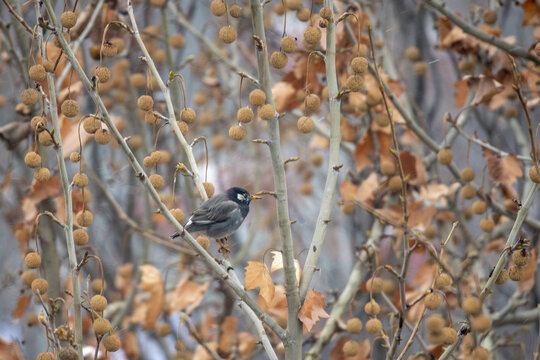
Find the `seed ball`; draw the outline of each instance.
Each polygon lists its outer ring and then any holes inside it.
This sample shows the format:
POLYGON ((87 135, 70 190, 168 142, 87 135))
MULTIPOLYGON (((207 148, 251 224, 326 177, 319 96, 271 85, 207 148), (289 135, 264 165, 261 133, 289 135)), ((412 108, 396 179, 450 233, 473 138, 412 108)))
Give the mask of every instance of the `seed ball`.
POLYGON ((150 110, 145 113, 145 122, 149 125, 155 126, 159 124, 161 121, 161 119, 154 111, 150 110))
POLYGON ((246 128, 242 126, 238 125, 234 125, 236 126, 232 126, 229 130, 229 137, 234 140, 239 141, 244 139, 247 133, 246 128))
POLYGON ((113 57, 117 55, 118 51, 118 49, 115 44, 109 42, 105 42, 101 48, 101 53, 106 57, 113 57))
POLYGON ((429 239, 432 239, 436 237, 438 233, 438 230, 436 226, 432 225, 428 225, 424 230, 424 236, 429 239))
POLYGON ((71 118, 76 116, 79 112, 79 105, 76 101, 67 99, 63 102, 61 106, 61 110, 64 115, 71 118))
POLYGON ((320 107, 321 103, 321 101, 318 95, 314 94, 310 94, 305 97, 304 101, 305 107, 305 113, 308 115, 312 114, 318 111, 320 107))
POLYGON ((297 39, 291 36, 286 36, 282 38, 280 42, 280 46, 283 51, 287 53, 291 53, 295 51, 297 48, 297 39))
POLYGON ((525 274, 525 269, 526 268, 515 265, 513 265, 509 267, 508 271, 508 275, 510 279, 514 281, 518 281, 522 280, 525 274))
POLYGON ((275 114, 275 109, 273 105, 270 104, 266 104, 261 106, 258 108, 258 117, 262 119, 263 120, 270 120, 274 118, 275 114))
POLYGON ((119 337, 116 335, 110 335, 105 338, 103 342, 105 349, 109 352, 115 352, 119 350, 121 346, 121 342, 119 337))
POLYGON ((485 348, 477 347, 472 351, 472 356, 471 360, 488 360, 489 358, 489 352, 485 348))
POLYGON ((23 104, 30 106, 36 104, 38 100, 39 96, 38 92, 34 89, 33 88, 29 88, 22 91, 21 96, 21 100, 23 104))
POLYGON ((183 47, 185 40, 184 36, 181 34, 172 34, 169 38, 169 44, 172 48, 176 48, 177 49, 183 47))
POLYGON ((330 8, 326 7, 322 7, 319 12, 319 16, 324 19, 329 20, 332 16, 332 12, 330 8))
POLYGON ((223 149, 226 145, 226 138, 222 135, 219 134, 212 137, 211 141, 212 145, 215 149, 223 149))
POLYGON ((351 201, 345 201, 341 208, 341 211, 346 215, 351 215, 354 213, 355 207, 354 203, 351 201))
POLYGON ((271 66, 277 69, 281 69, 287 65, 288 59, 287 55, 282 52, 278 51, 274 52, 273 52, 270 58, 270 62, 271 66))
POLYGON ((105 334, 110 331, 111 327, 109 320, 99 317, 94 322, 93 327, 95 334, 99 336, 105 334))
POLYGON ((238 5, 234 4, 236 5, 231 6, 229 10, 229 14, 234 18, 238 18, 241 17, 242 13, 242 8, 238 5))
POLYGON ((252 121, 254 116, 254 114, 250 107, 246 107, 248 106, 240 108, 237 112, 237 120, 240 122, 244 123, 248 123, 252 121))
POLYGON ((110 133, 107 129, 100 129, 95 132, 94 137, 95 141, 99 144, 104 145, 108 144, 111 140, 112 139, 112 135, 110 133))
POLYGON ((509 275, 507 270, 506 269, 502 269, 497 278, 495 282, 497 285, 501 285, 505 283, 508 279, 509 275))
POLYGON ((311 15, 310 9, 304 7, 299 9, 298 8, 296 15, 297 19, 302 22, 307 22, 310 18, 310 13, 311 15))
POLYGON ((71 11, 67 11, 62 13, 60 17, 60 21, 63 27, 70 29, 75 26, 75 25, 77 21, 77 14, 71 11))
POLYGON ((463 59, 458 62, 458 67, 459 71, 464 72, 462 73, 467 73, 471 72, 474 68, 474 66, 473 62, 467 59, 463 59))
POLYGON ((364 85, 364 77, 360 75, 351 75, 347 78, 346 83, 346 85, 350 90, 354 92, 358 92, 362 90, 362 88, 364 85))
POLYGON ((364 57, 355 57, 351 62, 351 68, 353 72, 354 73, 358 75, 363 74, 367 71, 368 67, 368 60, 364 57))
POLYGON ((31 120, 30 127, 31 125, 32 130, 39 132, 42 131, 47 128, 47 119, 43 117, 39 116, 34 116, 31 120))
POLYGON ((75 163, 79 162, 81 158, 80 153, 76 152, 72 152, 69 157, 71 162, 75 163))
POLYGON ((91 287, 93 292, 96 293, 101 293, 101 292, 106 290, 107 286, 106 282, 105 281, 98 278, 99 279, 93 279, 91 283, 91 287))
POLYGON ((226 6, 223 0, 213 0, 210 5, 210 9, 213 15, 216 16, 221 16, 225 14, 226 10, 226 6))
POLYGON ((364 309, 365 313, 369 315, 378 315, 380 311, 380 307, 378 303, 374 300, 371 300, 371 301, 365 304, 364 309))
POLYGON ((137 102, 139 109, 144 110, 142 111, 147 111, 153 108, 154 104, 154 101, 152 97, 148 95, 143 95, 139 97, 137 102))
POLYGON ((457 334, 456 330, 450 327, 444 327, 442 330, 444 339, 443 342, 443 344, 448 345, 450 345, 454 343, 457 339, 457 334))
POLYGON ((380 127, 384 127, 383 128, 390 125, 390 120, 387 114, 382 112, 377 114, 376 114, 374 118, 375 123, 380 127))
POLYGON ((464 186, 461 191, 462 197, 465 199, 470 199, 474 198, 476 194, 476 190, 474 186, 470 184, 468 184, 464 186))
POLYGON ((472 209, 470 208, 465 208, 463 211, 463 215, 466 220, 468 220, 472 219, 473 215, 472 209))
POLYGON ((86 117, 84 121, 83 122, 83 129, 89 134, 93 134, 97 132, 101 127, 101 120, 93 116, 89 116, 91 117, 86 117))
POLYGON ((481 200, 477 200, 473 203, 472 207, 472 211, 476 214, 479 215, 485 213, 487 209, 487 205, 485 201, 481 200))
POLYGON ((309 183, 306 182, 301 184, 299 190, 301 194, 307 196, 312 194, 313 192, 313 186, 309 183))
POLYGON ((27 167, 32 168, 38 168, 41 164, 41 156, 35 152, 31 151, 32 152, 28 152, 25 156, 24 161, 27 167))
POLYGON ((82 227, 87 227, 91 225, 93 221, 93 214, 88 210, 82 210, 77 213, 76 218, 77 224, 82 227))
POLYGON ((465 182, 471 182, 475 177, 475 171, 471 168, 465 168, 461 171, 460 175, 461 179, 465 182))
POLYGON ((74 175, 73 180, 74 185, 80 188, 83 188, 87 186, 89 181, 88 176, 85 174, 81 172, 78 172, 78 173, 74 175))
POLYGON ((65 348, 61 348, 58 354, 58 359, 61 360, 78 360, 79 358, 78 353, 74 348, 70 347, 63 347, 65 348))
POLYGON ((151 156, 146 156, 143 160, 143 165, 148 168, 152 168, 155 164, 155 163, 151 156))
POLYGON ((347 321, 346 326, 347 332, 349 332, 351 334, 355 334, 360 332, 361 331, 363 326, 362 321, 358 318, 352 318, 347 321))
POLYGON ((41 265, 41 256, 36 252, 31 252, 26 255, 24 260, 27 267, 31 269, 39 268, 41 265))
POLYGON ((195 119, 196 117, 196 113, 194 109, 190 108, 183 108, 180 115, 181 120, 187 123, 187 124, 191 124, 195 119))
POLYGON ((367 57, 368 49, 367 45, 359 43, 359 44, 354 45, 352 49, 352 54, 356 57, 362 57, 366 58, 367 57))
POLYGON ((154 7, 159 8, 164 7, 166 3, 166 0, 150 0, 150 5, 154 7))
POLYGON ((356 341, 352 340, 348 340, 343 346, 343 352, 347 357, 351 357, 356 355, 359 353, 360 349, 360 344, 356 341))
POLYGON ((424 304, 427 308, 431 310, 435 310, 439 308, 442 303, 442 299, 439 294, 434 292, 427 295, 424 300, 424 304))
POLYGON ((207 195, 209 198, 213 196, 215 192, 215 189, 213 184, 209 182, 203 182, 203 186, 207 195))
POLYGON ((319 28, 312 26, 310 26, 305 29, 303 34, 303 38, 308 44, 315 45, 320 41, 322 36, 321 32, 319 28))
POLYGON ((207 101, 207 97, 205 93, 200 91, 199 91, 195 93, 193 100, 195 104, 195 105, 200 106, 204 105, 207 101))
POLYGON ((189 130, 189 126, 186 122, 182 121, 178 121, 176 122, 183 136, 186 136, 189 130))
POLYGON ((375 294, 379 294, 382 290, 383 285, 383 281, 381 278, 377 277, 373 277, 373 278, 368 279, 366 283, 366 287, 367 291, 372 293, 375 294))
POLYGON ((482 231, 488 233, 492 231, 494 229, 495 225, 495 224, 492 218, 490 217, 485 218, 481 219, 479 226, 482 231))
POLYGON ((373 335, 379 335, 382 329, 382 325, 381 321, 375 318, 371 318, 373 319, 368 320, 366 324, 366 329, 369 333, 373 335))
POLYGON ((299 131, 305 134, 312 132, 314 128, 314 124, 313 120, 309 117, 305 116, 303 116, 298 119, 297 123, 297 127, 299 131))
POLYGON ((79 246, 82 246, 87 244, 89 239, 88 233, 83 229, 77 229, 73 231, 73 233, 74 243, 79 246))
POLYGON ((223 26, 219 31, 219 39, 223 41, 224 43, 229 44, 235 41, 237 37, 237 33, 236 29, 230 26, 223 26))
POLYGON ((101 312, 104 311, 108 303, 106 298, 104 296, 100 295, 95 295, 91 298, 90 303, 90 305, 93 310, 97 312, 101 312))
POLYGON ((427 340, 432 344, 437 345, 443 344, 444 340, 444 335, 442 330, 438 332, 429 332, 427 336, 427 340))
POLYGON ((452 283, 452 278, 446 273, 441 273, 437 278, 435 282, 435 286, 437 289, 446 290, 452 283))
POLYGON ((31 66, 29 70, 29 77, 33 80, 39 82, 45 80, 46 76, 46 72, 44 66, 40 64, 36 64, 36 65, 31 66))
MULTIPOLYGON (((61 44, 57 34, 55 34, 53 38, 53 43, 57 48, 61 48, 61 44)), ((68 44, 71 42, 71 38, 68 32, 63 32, 62 35, 65 40, 68 44)))
POLYGON ((45 71, 49 73, 53 72, 54 70, 55 63, 49 60, 46 59, 42 61, 42 64, 45 71))
POLYGON ((536 55, 540 57, 540 42, 536 44, 535 47, 535 51, 536 55))
POLYGON ((155 189, 159 189, 164 186, 164 180, 162 176, 158 174, 152 174, 151 176, 150 174, 149 180, 151 184, 155 189))
POLYGON ((49 146, 53 144, 53 139, 51 135, 48 131, 44 131, 40 133, 38 137, 38 141, 41 145, 45 146, 49 146))
POLYGON ((177 208, 173 209, 170 210, 170 211, 173 216, 179 223, 183 223, 185 216, 182 210, 177 208))
POLYGON ((90 190, 86 188, 85 187, 84 191, 78 191, 76 194, 77 201, 78 201, 85 204, 91 201, 92 195, 90 190))
POLYGON ((396 288, 395 284, 392 280, 388 279, 384 279, 386 280, 383 280, 383 292, 388 295, 389 295, 393 294, 396 288))
POLYGON ((42 278, 36 278, 36 279, 32 281, 31 285, 32 291, 33 292, 35 293, 37 291, 42 295, 46 293, 48 290, 48 281, 42 278))
POLYGON ((484 23, 490 25, 494 24, 497 20, 497 13, 495 10, 491 9, 486 9, 485 11, 484 9, 482 16, 484 23))
POLYGON ((274 13, 276 13, 276 15, 281 16, 284 14, 285 10, 283 3, 280 2, 276 4, 273 9, 274 13))
POLYGON ((43 352, 39 354, 38 355, 36 359, 39 360, 56 360, 56 356, 52 353, 48 352, 43 352))
POLYGON ((414 73, 418 76, 424 76, 427 72, 429 68, 429 66, 426 62, 422 61, 418 61, 413 65, 413 69, 414 73))
POLYGON ((208 238, 204 236, 198 236, 196 240, 202 248, 203 247, 206 251, 209 247, 210 243, 208 238))
POLYGON ((37 182, 42 183, 43 183, 47 182, 50 178, 50 172, 48 168, 42 167, 34 172, 34 178, 37 182))
MULTIPOLYGON (((168 335, 172 332, 171 326, 167 323, 161 323, 156 326, 156 332, 157 336, 162 337, 164 337, 168 335)), ((221 0, 217 0, 219 1, 221 0)))
POLYGON ((432 314, 427 318, 425 323, 426 327, 429 332, 440 332, 444 326, 445 324, 445 320, 438 314, 432 314))
POLYGON ((414 62, 414 61, 418 61, 420 58, 420 53, 419 49, 415 46, 410 46, 412 47, 407 48, 405 52, 405 55, 407 59, 414 62))
POLYGON ((94 71, 94 75, 98 78, 99 83, 105 83, 110 80, 111 74, 110 70, 106 67, 102 66, 98 66, 94 71))
POLYGON ((441 149, 437 154, 437 159, 439 163, 443 165, 447 165, 451 163, 453 159, 453 154, 451 150, 449 149, 441 149))
MULTIPOLYGON (((112 38, 108 41, 114 46, 118 49, 117 50, 118 53, 122 52, 125 48, 125 43, 123 39, 118 37, 114 37, 116 38, 112 38)), ((130 68, 130 64, 128 60, 126 59, 122 59, 117 62, 117 66, 122 69, 128 70, 130 68)))
POLYGON ((146 76, 140 73, 135 73, 130 76, 130 83, 132 87, 137 88, 141 88, 145 86, 146 84, 146 76))
POLYGON ((462 306, 463 310, 466 314, 475 316, 476 315, 480 314, 482 311, 482 302, 478 297, 470 296, 472 297, 467 297, 463 302, 462 306))
POLYGON ((266 103, 266 96, 264 92, 263 91, 259 89, 254 89, 256 90, 251 91, 249 95, 249 100, 253 106, 260 106, 266 103))
POLYGON ((402 188, 402 181, 400 177, 401 176, 395 175, 389 179, 388 185, 391 191, 396 192, 401 190, 402 188))
POLYGON ((491 320, 487 315, 483 314, 481 314, 472 320, 471 326, 473 330, 483 333, 491 328, 491 320))
POLYGON ((518 266, 522 267, 527 265, 530 259, 530 255, 525 249, 521 249, 523 250, 513 252, 512 257, 513 262, 518 266))
POLYGON ((531 167, 529 171, 529 176, 531 180, 532 181, 536 183, 540 183, 540 177, 537 170, 536 166, 531 166, 531 167))
POLYGON ((395 172, 395 165, 393 161, 391 160, 383 159, 380 164, 380 169, 382 174, 386 176, 390 176, 394 174, 395 172))
POLYGON ((21 276, 21 280, 24 286, 31 287, 32 282, 37 278, 37 275, 33 272, 29 270, 25 271, 24 271, 21 276))
POLYGON ((309 160, 311 164, 317 167, 321 166, 324 160, 324 158, 323 154, 319 153, 315 153, 310 156, 309 160))

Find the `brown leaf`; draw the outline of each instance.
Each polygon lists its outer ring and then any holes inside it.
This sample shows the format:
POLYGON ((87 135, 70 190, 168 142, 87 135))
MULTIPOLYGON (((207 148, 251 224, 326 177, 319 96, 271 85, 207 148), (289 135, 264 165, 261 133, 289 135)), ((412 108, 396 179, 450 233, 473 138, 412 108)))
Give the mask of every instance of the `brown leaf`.
MULTIPOLYGON (((356 164, 357 171, 359 172, 372 164, 372 160, 370 157, 374 152, 374 145, 371 131, 366 131, 356 146, 354 156, 356 164)), ((377 139, 379 146, 380 152, 379 156, 381 159, 390 157, 391 138, 389 134, 387 134, 382 131, 376 131, 377 139)))
POLYGON ((24 360, 24 357, 16 341, 10 342, 7 341, 0 337, 0 359, 5 360, 24 360))
POLYGON ((36 204, 29 199, 27 198, 23 198, 22 201, 22 206, 21 208, 24 216, 24 220, 27 222, 32 222, 35 218, 37 215, 37 208, 36 204))
POLYGON ((502 157, 486 147, 482 147, 482 155, 484 160, 487 164, 489 177, 497 183, 503 183, 510 185, 516 182, 518 177, 523 177, 522 164, 515 154, 513 154, 502 157))
POLYGON ((422 160, 413 155, 413 153, 407 150, 400 152, 400 159, 402 163, 405 177, 409 177, 408 183, 412 185, 420 185, 425 183, 425 169, 422 160))
POLYGON ((457 108, 464 106, 469 92, 469 88, 467 78, 463 78, 453 84, 456 92, 454 106, 457 108))
POLYGON ((12 317, 15 319, 21 318, 30 304, 32 299, 32 295, 28 295, 26 296, 20 296, 17 301, 15 309, 14 309, 12 317))
POLYGON ((262 296, 258 296, 257 302, 266 312, 271 314, 278 318, 286 319, 288 313, 286 295, 284 286, 278 284, 275 288, 275 293, 271 303, 269 305, 262 296))
POLYGON ((13 170, 9 169, 6 174, 3 181, 2 180, 1 190, 3 194, 4 194, 8 191, 10 187, 13 174, 13 170))
POLYGON ((232 343, 233 345, 233 340, 236 334, 238 324, 238 320, 229 314, 225 319, 221 325, 221 337, 219 340, 219 345, 218 347, 221 353, 229 353, 232 343))
POLYGON ((138 286, 151 294, 146 304, 146 310, 144 328, 146 330, 154 328, 163 307, 164 297, 164 285, 160 271, 156 267, 146 264, 140 266, 142 274, 140 282, 138 286))
MULTIPOLYGON (((193 355, 192 359, 195 360, 212 360, 214 359, 207 351, 202 345, 198 345, 193 355)), ((217 342, 206 342, 207 347, 214 351, 215 352, 217 352, 218 348, 218 346, 217 342)))
POLYGON ((474 98, 471 103, 471 106, 476 106, 482 103, 488 102, 494 95, 504 90, 504 86, 493 78, 482 75, 478 76, 465 76, 468 82, 468 86, 470 90, 475 92, 474 98))
POLYGON ((133 279, 134 265, 130 263, 117 267, 114 284, 116 289, 122 293, 123 298, 126 298, 132 290, 132 283, 133 279))
MULTIPOLYGON (((282 252, 280 251, 271 251, 273 258, 271 266, 270 272, 273 272, 284 268, 282 252)), ((299 282, 301 277, 302 270, 300 266, 298 259, 294 259, 294 264, 297 282, 297 286, 299 286, 299 282)))
POLYGON ((523 16, 523 20, 522 25, 524 26, 528 26, 534 24, 540 23, 540 9, 536 3, 535 0, 525 0, 521 5, 523 8, 524 13, 523 16))
POLYGON ((518 287, 519 291, 524 292, 530 291, 533 287, 535 283, 534 275, 536 271, 537 262, 538 254, 538 248, 534 247, 531 251, 530 259, 525 269, 525 273, 523 279, 518 283, 518 287))
POLYGON ((123 336, 121 344, 122 344, 122 348, 125 354, 128 359, 138 359, 140 355, 140 350, 136 334, 132 331, 126 331, 123 336))
POLYGON ((239 346, 239 350, 242 355, 244 358, 248 358, 251 353, 255 347, 259 342, 259 339, 249 333, 245 332, 239 332, 237 336, 238 338, 239 346))
POLYGON ((247 290, 254 289, 258 287, 260 288, 259 295, 263 297, 268 305, 271 303, 275 293, 275 286, 272 279, 267 267, 264 263, 253 261, 248 261, 248 266, 244 268, 246 269, 245 280, 245 289, 247 290))
POLYGON ((204 297, 205 293, 209 287, 210 283, 208 281, 202 284, 191 281, 186 278, 182 278, 178 283, 174 292, 167 293, 167 300, 169 301, 171 310, 176 311, 176 310, 185 311, 189 313, 198 306, 204 297))
POLYGON ((12 150, 16 148, 20 142, 28 136, 32 131, 31 127, 29 122, 14 121, 6 124, 0 127, 0 140, 5 141, 7 146, 8 150, 12 150))
POLYGON ((27 198, 37 205, 42 201, 46 199, 55 197, 59 196, 62 192, 62 188, 60 184, 60 180, 58 176, 52 176, 48 181, 44 183, 40 183, 36 181, 32 182, 31 193, 27 198))
POLYGON ((272 88, 272 93, 274 100, 275 108, 278 113, 289 111, 296 108, 300 105, 296 97, 296 89, 288 82, 281 81, 275 84, 272 88))
POLYGON ((326 305, 325 299, 326 297, 321 293, 311 289, 307 295, 301 308, 298 314, 298 318, 303 324, 303 332, 309 332, 320 318, 328 318, 329 316, 324 309, 326 305))

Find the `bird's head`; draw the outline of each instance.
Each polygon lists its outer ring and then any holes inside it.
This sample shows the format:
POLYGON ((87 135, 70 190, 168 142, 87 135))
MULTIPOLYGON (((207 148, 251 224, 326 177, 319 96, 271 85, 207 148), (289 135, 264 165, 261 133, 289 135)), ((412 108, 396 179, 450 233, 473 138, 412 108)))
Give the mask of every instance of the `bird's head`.
POLYGON ((230 200, 235 201, 236 203, 249 205, 250 201, 253 199, 261 199, 259 198, 261 197, 257 196, 250 195, 248 191, 242 188, 238 187, 234 187, 227 190, 227 194, 230 200))

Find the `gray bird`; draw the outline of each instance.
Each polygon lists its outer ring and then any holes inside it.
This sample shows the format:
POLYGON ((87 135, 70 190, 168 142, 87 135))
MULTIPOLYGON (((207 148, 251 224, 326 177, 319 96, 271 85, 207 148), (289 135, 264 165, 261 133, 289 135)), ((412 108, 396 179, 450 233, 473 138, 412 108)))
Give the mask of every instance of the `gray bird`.
MULTIPOLYGON (((260 199, 260 197, 251 195, 245 189, 238 187, 232 187, 224 192, 211 198, 206 201, 197 209, 193 213, 184 227, 185 230, 191 232, 200 232, 210 237, 215 238, 220 245, 220 251, 223 249, 228 252, 228 247, 221 240, 234 233, 240 226, 248 214, 249 210, 249 206, 252 199, 260 199)), ((177 232, 170 237, 174 239, 182 235, 177 232)))

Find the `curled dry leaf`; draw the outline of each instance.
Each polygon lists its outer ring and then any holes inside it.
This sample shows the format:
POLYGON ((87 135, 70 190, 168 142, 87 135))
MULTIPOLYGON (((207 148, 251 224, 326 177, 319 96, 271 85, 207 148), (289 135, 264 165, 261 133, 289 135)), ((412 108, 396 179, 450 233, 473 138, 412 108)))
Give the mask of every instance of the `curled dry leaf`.
POLYGON ((24 295, 18 298, 15 308, 12 315, 13 319, 17 319, 22 317, 30 304, 32 299, 32 295, 28 295, 24 296, 24 295))
POLYGON ((488 148, 482 147, 482 156, 488 167, 488 174, 491 179, 498 183, 503 183, 510 185, 516 182, 518 177, 523 177, 522 164, 515 154, 508 155, 502 157, 497 154, 488 148))
POLYGON ((160 271, 154 266, 146 264, 147 265, 141 265, 140 268, 142 273, 141 280, 138 287, 150 293, 150 296, 145 304, 146 310, 144 325, 144 330, 153 329, 163 308, 164 296, 164 285, 160 271))
POLYGON ((248 290, 254 289, 258 287, 260 288, 259 295, 264 298, 267 304, 271 304, 275 291, 275 286, 272 279, 269 271, 266 264, 260 262, 252 261, 248 261, 248 266, 244 269, 246 269, 245 280, 245 289, 248 290))
MULTIPOLYGON (((282 252, 280 251, 271 251, 273 258, 271 266, 270 272, 273 272, 284 268, 282 252)), ((294 258, 294 264, 296 276, 297 284, 297 286, 299 286, 299 282, 301 277, 302 271, 298 260, 294 258)))
POLYGON ((219 345, 218 347, 221 353, 225 354, 229 352, 234 339, 236 336, 238 321, 234 316, 228 315, 225 319, 221 325, 221 336, 219 340, 219 345))
POLYGON ((321 318, 328 318, 329 316, 324 309, 326 305, 325 299, 326 297, 321 293, 311 289, 307 295, 301 308, 298 314, 298 318, 303 324, 303 332, 309 332, 318 321, 321 318))
POLYGON ((195 309, 199 305, 203 298, 205 293, 209 287, 210 282, 206 282, 201 284, 191 281, 186 278, 182 278, 178 283, 174 291, 167 293, 166 297, 172 311, 185 311, 189 313, 195 309))

